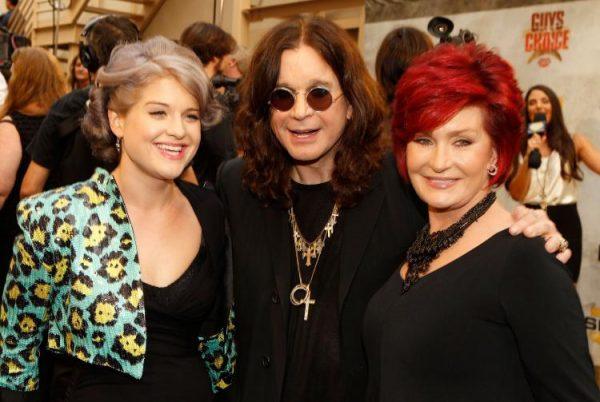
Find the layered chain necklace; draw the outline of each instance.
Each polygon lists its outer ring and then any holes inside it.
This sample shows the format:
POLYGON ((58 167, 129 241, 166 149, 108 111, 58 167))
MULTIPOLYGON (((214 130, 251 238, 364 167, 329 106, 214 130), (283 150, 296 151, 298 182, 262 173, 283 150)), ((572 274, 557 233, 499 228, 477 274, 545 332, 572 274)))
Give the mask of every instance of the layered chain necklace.
POLYGON ((403 294, 409 290, 428 270, 431 262, 436 259, 443 250, 447 249, 462 237, 466 229, 479 218, 489 209, 496 199, 496 193, 490 192, 479 202, 468 211, 455 223, 446 229, 429 234, 430 227, 427 223, 418 234, 416 239, 407 252, 408 269, 402 291, 403 294))
POLYGON ((339 208, 337 204, 334 204, 331 214, 327 222, 315 240, 308 242, 303 236, 300 231, 293 208, 292 206, 288 212, 293 234, 296 264, 299 282, 292 290, 290 294, 290 301, 295 307, 304 304, 304 321, 308 320, 310 306, 316 304, 316 300, 311 297, 311 286, 326 240, 332 237, 339 214, 339 208), (300 267, 300 255, 306 268, 310 267, 314 260, 314 266, 310 275, 308 282, 304 282, 302 271, 300 267))

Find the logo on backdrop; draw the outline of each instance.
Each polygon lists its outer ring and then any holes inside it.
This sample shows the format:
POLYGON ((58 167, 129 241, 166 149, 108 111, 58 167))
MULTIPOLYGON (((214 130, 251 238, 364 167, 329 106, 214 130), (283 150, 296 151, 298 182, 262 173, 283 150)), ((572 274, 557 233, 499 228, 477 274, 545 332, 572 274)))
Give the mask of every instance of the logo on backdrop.
POLYGON ((525 36, 525 51, 531 54, 527 61, 530 63, 536 60, 541 67, 547 67, 551 62, 552 58, 562 61, 561 51, 569 48, 570 31, 565 25, 565 11, 553 11, 551 12, 536 12, 531 15, 531 24, 525 36))
POLYGON ((591 357, 597 366, 600 362, 600 308, 595 303, 591 303, 584 306, 585 324, 587 331, 588 338, 591 357))

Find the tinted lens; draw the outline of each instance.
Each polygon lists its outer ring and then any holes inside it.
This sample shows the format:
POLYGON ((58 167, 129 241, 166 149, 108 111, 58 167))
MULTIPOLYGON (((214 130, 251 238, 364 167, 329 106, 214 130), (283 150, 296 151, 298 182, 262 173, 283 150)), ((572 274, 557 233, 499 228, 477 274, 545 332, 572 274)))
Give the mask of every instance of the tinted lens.
POLYGON ((293 94, 286 90, 282 89, 276 89, 271 93, 270 100, 270 105, 274 108, 281 111, 286 111, 290 110, 293 106, 295 101, 293 94))
POLYGON ((330 107, 333 101, 331 93, 327 89, 323 88, 314 88, 310 90, 307 96, 307 102, 312 109, 316 111, 324 111, 330 107))

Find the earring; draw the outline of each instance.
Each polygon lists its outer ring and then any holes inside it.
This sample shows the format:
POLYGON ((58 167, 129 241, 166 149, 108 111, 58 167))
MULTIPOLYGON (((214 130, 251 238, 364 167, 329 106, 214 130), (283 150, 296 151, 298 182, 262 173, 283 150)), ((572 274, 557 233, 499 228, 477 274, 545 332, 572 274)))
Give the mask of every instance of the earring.
POLYGON ((116 149, 119 154, 121 153, 121 139, 117 138, 115 145, 116 149))
POLYGON ((497 165, 495 164, 488 167, 487 171, 490 176, 495 176, 497 174, 498 170, 497 165))

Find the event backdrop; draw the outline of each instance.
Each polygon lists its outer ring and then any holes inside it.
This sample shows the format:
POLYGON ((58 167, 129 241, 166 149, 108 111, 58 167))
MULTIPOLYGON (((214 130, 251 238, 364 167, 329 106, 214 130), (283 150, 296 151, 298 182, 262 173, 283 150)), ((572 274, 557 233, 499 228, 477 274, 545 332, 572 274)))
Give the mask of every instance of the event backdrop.
MULTIPOLYGON (((494 48, 514 66, 522 90, 526 91, 531 86, 537 83, 548 85, 556 91, 562 102, 567 128, 571 131, 585 134, 596 146, 600 148, 600 0, 587 0, 570 2, 447 15, 455 24, 455 34, 461 28, 468 29, 477 34, 478 41, 494 48)), ((584 180, 580 187, 579 210, 582 219, 584 244, 582 270, 578 288, 584 309, 592 353, 596 364, 600 365, 600 177, 583 166, 584 180)), ((412 26, 426 31, 430 17, 368 23, 365 28, 365 57, 372 72, 378 47, 386 34, 398 26, 412 26)), ((501 198, 508 204, 514 205, 504 193, 501 198)))

